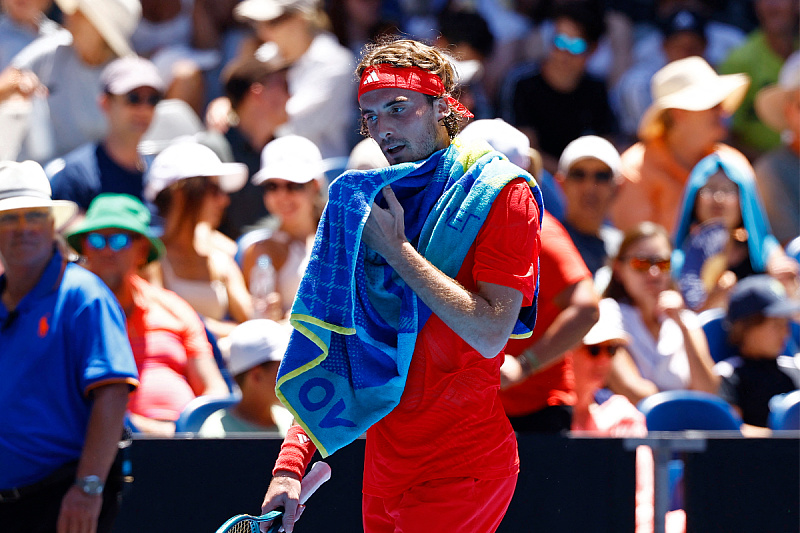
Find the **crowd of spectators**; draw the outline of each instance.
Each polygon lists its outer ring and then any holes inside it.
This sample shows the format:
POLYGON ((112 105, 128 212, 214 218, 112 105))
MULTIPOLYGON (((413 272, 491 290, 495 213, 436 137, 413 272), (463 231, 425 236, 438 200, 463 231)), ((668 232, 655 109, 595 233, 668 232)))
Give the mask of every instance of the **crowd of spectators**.
POLYGON ((242 395, 237 406, 218 411, 202 433, 217 436, 233 431, 286 429, 286 416, 269 390, 285 343, 292 300, 311 252, 329 181, 346 168, 372 168, 387 165, 373 140, 360 141, 354 68, 363 43, 399 32, 449 49, 462 83, 461 100, 476 116, 463 135, 483 139, 536 177, 544 195, 538 323, 530 340, 509 342, 500 386, 502 402, 517 431, 557 433, 571 429, 613 431, 620 415, 611 406, 630 408, 647 396, 664 390, 689 389, 719 394, 744 416, 745 426, 764 431, 767 396, 800 388, 799 335, 800 268, 796 252, 800 235, 800 16, 797 0, 654 0, 650 2, 577 0, 478 1, 346 0, 1 0, 0 8, 0 160, 38 162, 49 176, 54 199, 75 201, 80 213, 59 230, 66 237, 65 252, 101 278, 121 304, 141 383, 128 404, 128 424, 140 431, 170 436, 183 408, 197 395, 242 395), (270 314, 256 313, 248 285, 259 258, 266 255, 277 271, 270 314), (733 353, 713 353, 702 327, 708 311, 728 313, 733 353), (742 294, 761 296, 767 304, 742 308, 742 294), (180 100, 188 131, 169 113, 180 100), (160 145, 145 145, 157 123, 160 145), (596 322, 608 331, 584 337, 596 322))

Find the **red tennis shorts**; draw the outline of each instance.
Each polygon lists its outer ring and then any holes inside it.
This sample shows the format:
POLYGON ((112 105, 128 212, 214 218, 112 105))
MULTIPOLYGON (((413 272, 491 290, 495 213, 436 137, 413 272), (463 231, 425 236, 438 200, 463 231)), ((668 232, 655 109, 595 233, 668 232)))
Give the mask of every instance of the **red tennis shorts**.
POLYGON ((470 478, 449 478, 434 480, 416 485, 400 495, 384 498, 364 494, 362 499, 364 533, 417 533, 423 531, 469 531, 490 533, 496 531, 503 518, 512 498, 517 480, 517 475, 508 478, 485 480, 470 478))

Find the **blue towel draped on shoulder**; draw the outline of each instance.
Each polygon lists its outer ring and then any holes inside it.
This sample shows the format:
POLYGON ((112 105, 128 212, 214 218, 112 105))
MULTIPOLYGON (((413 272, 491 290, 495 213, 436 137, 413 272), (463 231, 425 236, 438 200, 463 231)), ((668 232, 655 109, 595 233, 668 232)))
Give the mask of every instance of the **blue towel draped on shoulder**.
MULTIPOLYGON (((540 213, 544 212, 540 193, 533 178, 483 142, 464 147, 457 138, 448 148, 435 153, 426 160, 367 171, 348 171, 330 185, 329 201, 319 225, 310 260, 291 311, 291 322, 295 329, 278 373, 277 393, 315 443, 324 457, 353 441, 394 408, 401 398, 417 335, 431 313, 379 254, 366 248, 360 239, 373 202, 386 207, 380 190, 389 183, 404 209, 406 237, 425 258, 453 279, 482 226, 499 191, 514 178, 523 177, 530 183, 540 213)), ((529 336, 535 320, 535 304, 522 310, 513 336, 529 336)))

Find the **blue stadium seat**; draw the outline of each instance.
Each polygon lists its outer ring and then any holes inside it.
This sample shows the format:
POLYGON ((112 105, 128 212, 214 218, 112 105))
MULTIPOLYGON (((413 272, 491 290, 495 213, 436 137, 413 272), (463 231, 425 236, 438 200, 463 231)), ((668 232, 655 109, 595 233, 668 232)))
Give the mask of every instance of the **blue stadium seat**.
POLYGON ((800 389, 792 392, 774 396, 769 403, 770 414, 768 420, 768 427, 774 430, 800 430, 800 389))
POLYGON ((191 400, 184 409, 176 423, 176 433, 194 433, 198 431, 208 416, 220 409, 234 405, 240 400, 240 396, 232 395, 226 398, 201 396, 191 400))
POLYGON ((711 357, 715 363, 734 355, 735 350, 729 343, 727 339, 727 332, 723 325, 725 314, 725 310, 718 308, 714 308, 701 312, 698 316, 707 339, 711 357))
POLYGON ((637 407, 645 415, 648 431, 716 430, 740 431, 741 419, 724 400, 713 394, 698 391, 686 390, 676 390, 657 393, 641 401, 637 407))

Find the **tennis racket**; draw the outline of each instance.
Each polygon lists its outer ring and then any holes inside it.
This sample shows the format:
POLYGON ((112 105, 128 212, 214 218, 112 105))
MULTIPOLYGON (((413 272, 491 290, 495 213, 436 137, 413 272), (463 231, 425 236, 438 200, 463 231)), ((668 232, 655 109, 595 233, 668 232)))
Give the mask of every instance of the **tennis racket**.
MULTIPOLYGON (((273 521, 267 533, 276 533, 282 530, 281 519, 283 512, 279 510, 275 510, 260 516, 255 516, 244 514, 237 515, 229 519, 217 529, 215 533, 261 533, 260 524, 266 522, 273 521)), ((304 505, 310 496, 325 482, 331 477, 331 467, 323 461, 317 461, 303 478, 301 484, 301 492, 299 500, 299 505, 304 505)))

